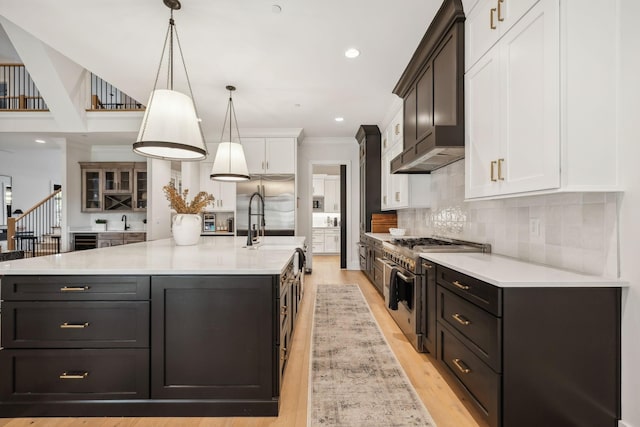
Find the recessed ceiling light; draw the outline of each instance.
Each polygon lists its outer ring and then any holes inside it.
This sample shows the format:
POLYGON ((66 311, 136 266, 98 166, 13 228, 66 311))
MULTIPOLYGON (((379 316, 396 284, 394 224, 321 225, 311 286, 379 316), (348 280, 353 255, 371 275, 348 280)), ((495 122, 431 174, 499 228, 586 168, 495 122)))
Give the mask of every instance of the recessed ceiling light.
POLYGON ((360 55, 360 51, 358 49, 354 48, 349 48, 344 53, 347 58, 355 58, 359 56, 360 55))
POLYGON ((42 144, 46 143, 46 141, 41 139, 36 139, 35 142, 42 144))
POLYGON ((336 117, 335 120, 337 122, 343 122, 344 120, 344 118, 342 117, 336 117))
POLYGON ((283 8, 279 5, 276 4, 272 5, 272 9, 271 9, 274 14, 278 14, 281 13, 282 9, 283 8))

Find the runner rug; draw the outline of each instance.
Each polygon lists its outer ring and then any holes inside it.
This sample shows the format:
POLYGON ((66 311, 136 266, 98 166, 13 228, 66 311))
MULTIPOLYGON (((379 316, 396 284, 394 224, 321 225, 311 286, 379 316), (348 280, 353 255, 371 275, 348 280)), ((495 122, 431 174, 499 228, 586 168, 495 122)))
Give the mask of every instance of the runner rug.
POLYGON ((423 405, 383 336, 358 286, 354 285, 318 285, 313 319, 309 397, 308 426, 346 426, 350 427, 365 426, 435 426, 434 421, 423 405))

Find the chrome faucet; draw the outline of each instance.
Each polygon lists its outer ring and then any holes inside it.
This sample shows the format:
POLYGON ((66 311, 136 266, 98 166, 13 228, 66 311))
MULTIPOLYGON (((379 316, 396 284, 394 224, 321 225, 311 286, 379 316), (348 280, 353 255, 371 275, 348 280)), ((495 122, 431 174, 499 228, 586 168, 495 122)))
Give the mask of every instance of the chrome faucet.
POLYGON ((248 220, 247 241, 246 246, 252 246, 253 244, 252 238, 251 221, 251 216, 260 216, 261 220, 259 223, 259 227, 262 231, 262 235, 264 236, 264 228, 265 224, 264 211, 265 204, 263 196, 258 192, 254 192, 250 197, 248 207, 248 220), (251 208, 253 199, 257 195, 262 205, 262 209, 256 214, 252 214, 251 208))
POLYGON ((128 230, 130 227, 127 223, 127 219, 126 215, 122 215, 121 221, 124 221, 125 225, 124 226, 124 230, 128 230))

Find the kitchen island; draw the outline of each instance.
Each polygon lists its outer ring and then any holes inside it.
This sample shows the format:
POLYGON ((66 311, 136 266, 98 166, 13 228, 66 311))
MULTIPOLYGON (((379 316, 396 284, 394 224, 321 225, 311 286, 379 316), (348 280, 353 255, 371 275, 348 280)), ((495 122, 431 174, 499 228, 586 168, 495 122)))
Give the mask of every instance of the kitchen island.
POLYGON ((0 416, 275 416, 278 412, 280 389, 299 302, 302 295, 302 270, 297 261, 296 248, 304 246, 305 237, 268 237, 255 249, 244 248, 245 238, 219 237, 215 239, 201 238, 199 245, 177 246, 169 239, 0 263, 2 326, 0 361, 0 416))

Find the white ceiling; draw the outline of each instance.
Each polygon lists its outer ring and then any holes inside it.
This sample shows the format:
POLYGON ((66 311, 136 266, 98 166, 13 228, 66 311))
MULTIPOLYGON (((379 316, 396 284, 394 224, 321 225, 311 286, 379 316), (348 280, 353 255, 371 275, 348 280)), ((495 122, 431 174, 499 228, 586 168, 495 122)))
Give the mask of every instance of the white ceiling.
MULTIPOLYGON (((227 102, 226 84, 237 85, 234 101, 240 128, 302 128, 306 137, 354 137, 359 124, 382 124, 397 99, 391 92, 441 3, 435 0, 182 0, 182 9, 175 12, 174 16, 196 102, 208 141, 220 132, 227 102), (344 50, 356 46, 362 53, 357 59, 345 59, 344 50), (274 4, 282 6, 282 13, 271 12, 274 4), (337 123, 333 118, 343 116, 345 122, 337 123)), ((153 86, 170 12, 161 0, 64 0, 0 0, 0 14, 69 58, 145 104, 153 86)), ((176 88, 185 79, 176 70, 176 88)))

